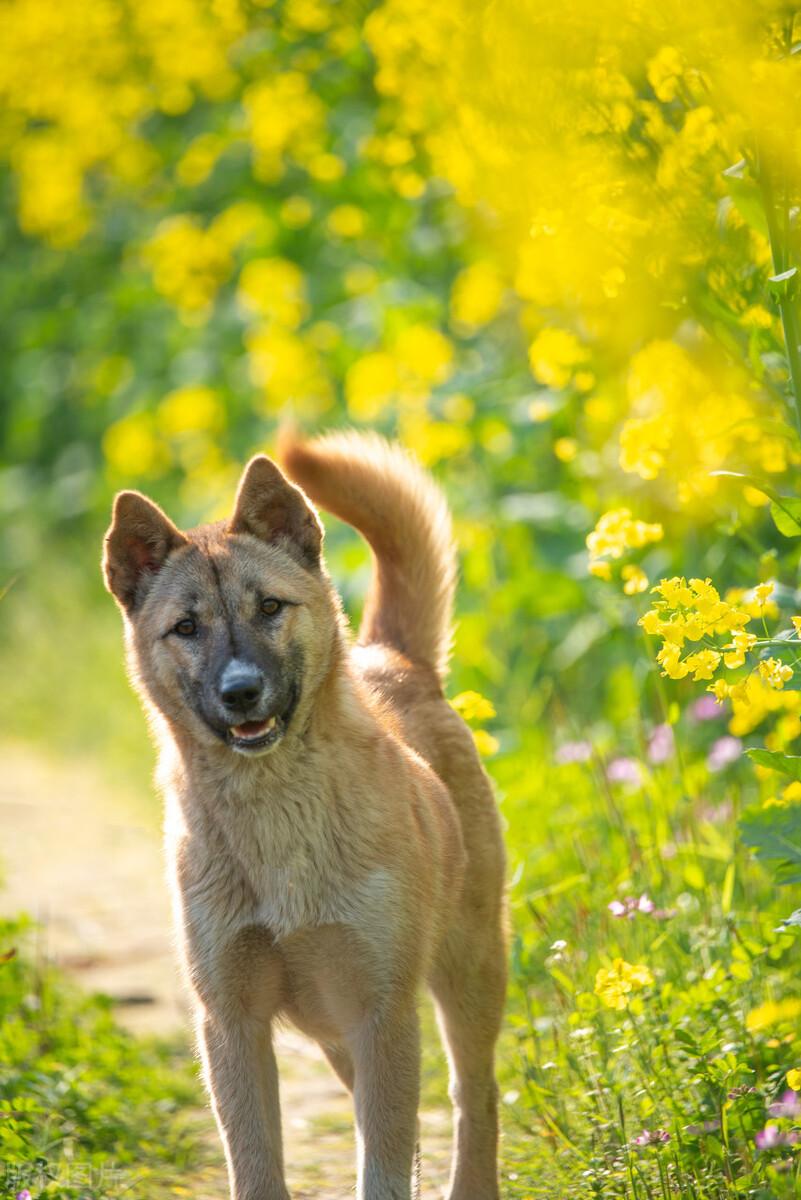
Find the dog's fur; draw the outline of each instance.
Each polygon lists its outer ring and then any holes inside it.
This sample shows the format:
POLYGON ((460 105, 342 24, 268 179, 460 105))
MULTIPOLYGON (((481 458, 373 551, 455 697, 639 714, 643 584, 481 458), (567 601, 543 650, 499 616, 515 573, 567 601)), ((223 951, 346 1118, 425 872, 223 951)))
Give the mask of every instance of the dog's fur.
POLYGON ((426 981, 435 998, 451 1069, 456 1126, 450 1200, 497 1199, 497 1111, 493 1061, 505 990, 503 891, 504 857, 496 807, 470 733, 443 697, 455 572, 449 515, 436 486, 403 451, 377 438, 342 433, 307 443, 286 435, 278 455, 295 486, 263 455, 252 460, 242 478, 232 520, 183 533, 151 502, 134 491, 118 495, 105 545, 104 578, 123 611, 130 673, 152 723, 159 750, 159 781, 167 802, 166 847, 182 953, 196 1006, 198 1037, 211 1099, 227 1156, 232 1200, 286 1200, 272 1022, 284 1016, 320 1043, 337 1074, 353 1093, 357 1123, 359 1200, 410 1200, 419 1082, 418 987, 426 981), (350 643, 339 603, 321 560, 321 526, 306 496, 357 528, 371 545, 376 563, 357 645, 350 643), (252 719, 277 717, 258 753, 238 743, 221 698, 221 676, 244 665, 257 667, 263 684, 252 719), (264 597, 285 602, 276 616, 262 614, 264 597))

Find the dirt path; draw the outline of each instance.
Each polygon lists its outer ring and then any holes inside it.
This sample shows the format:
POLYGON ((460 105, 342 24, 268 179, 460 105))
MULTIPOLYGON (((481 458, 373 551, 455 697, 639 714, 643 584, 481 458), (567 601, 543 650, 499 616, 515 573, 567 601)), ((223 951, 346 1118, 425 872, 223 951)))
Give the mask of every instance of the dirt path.
MULTIPOLYGON (((122 780, 109 799, 109 781, 87 767, 47 761, 26 748, 6 745, 0 751, 0 816, 3 887, 0 891, 0 914, 27 911, 42 924, 45 952, 77 978, 85 989, 103 991, 117 1000, 119 1020, 137 1033, 171 1033, 188 1028, 187 1008, 172 953, 168 897, 162 869, 158 815, 142 812, 141 799, 127 793, 122 780)), ((288 1031, 280 1033, 278 1048, 288 1183, 296 1200, 344 1200, 354 1189, 352 1115, 350 1100, 313 1044, 288 1031)), ((437 1110, 421 1112, 425 1197, 441 1196, 447 1176, 450 1132, 448 1114, 437 1110)), ((227 1194, 223 1166, 210 1113, 198 1114, 215 1158, 187 1189, 196 1200, 222 1200, 227 1194)))

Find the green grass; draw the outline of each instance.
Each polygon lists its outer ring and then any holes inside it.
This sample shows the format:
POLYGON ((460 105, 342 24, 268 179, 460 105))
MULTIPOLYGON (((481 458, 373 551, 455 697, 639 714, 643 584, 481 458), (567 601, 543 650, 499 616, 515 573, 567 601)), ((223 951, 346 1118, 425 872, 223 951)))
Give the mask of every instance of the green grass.
POLYGON ((37 957, 35 933, 24 920, 0 922, 0 953, 7 956, 0 965, 0 1198, 10 1200, 25 1188, 35 1197, 83 1200, 124 1195, 140 1200, 149 1200, 182 1180, 188 1169, 196 1170, 204 1155, 191 1114, 203 1100, 193 1063, 184 1046, 132 1037, 115 1023, 108 1000, 84 996, 37 957))
POLYGON ((564 1195, 706 1200, 747 1195, 767 1200, 799 1194, 799 1155, 792 1144, 758 1152, 755 1136, 770 1121, 785 1140, 801 1116, 772 1118, 768 1107, 787 1089, 786 1071, 801 1064, 801 985, 797 964, 797 935, 779 927, 793 905, 738 843, 735 824, 743 788, 755 790, 748 765, 710 776, 704 764, 704 744, 722 732, 722 720, 705 729, 684 718, 677 729, 686 768, 681 774, 674 759, 644 772, 639 788, 607 783, 601 762, 556 766, 544 741, 532 738, 515 754, 494 764, 512 848, 513 984, 502 1076, 507 1093, 508 1167, 519 1177, 509 1183, 509 1196, 544 1198, 564 1195), (608 1006, 595 990, 596 973, 617 959, 649 970, 653 982, 628 992, 620 1009, 608 1006), (638 912, 631 918, 611 915, 609 902, 645 894, 670 917, 638 912), (640 1144, 659 1130, 668 1138, 640 1144))

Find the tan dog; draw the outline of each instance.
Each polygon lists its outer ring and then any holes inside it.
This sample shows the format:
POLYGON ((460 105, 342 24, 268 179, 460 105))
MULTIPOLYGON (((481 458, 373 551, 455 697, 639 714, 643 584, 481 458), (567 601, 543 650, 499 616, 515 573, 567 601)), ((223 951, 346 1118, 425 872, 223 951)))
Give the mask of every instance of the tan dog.
POLYGON ((416 996, 425 981, 435 997, 449 1058, 456 1118, 450 1200, 494 1200, 498 1196, 496 1091, 493 1058, 505 992, 503 893, 504 857, 496 807, 470 733, 442 696, 455 572, 449 517, 441 494, 408 455, 378 438, 345 434, 305 444, 286 437, 281 453, 285 468, 313 500, 360 530, 372 547, 376 565, 357 646, 351 645, 337 597, 321 560, 322 527, 305 496, 263 455, 247 465, 231 521, 181 533, 153 503, 134 491, 119 494, 105 545, 104 577, 123 610, 130 673, 152 723, 159 750, 159 781, 167 802, 166 846, 182 952, 196 1004, 198 1036, 210 1095, 226 1153, 233 1200, 286 1200, 272 1022, 285 1016, 321 1045, 336 1072, 354 1095, 358 1141, 359 1200, 409 1200, 416 1139, 420 1056, 416 996))

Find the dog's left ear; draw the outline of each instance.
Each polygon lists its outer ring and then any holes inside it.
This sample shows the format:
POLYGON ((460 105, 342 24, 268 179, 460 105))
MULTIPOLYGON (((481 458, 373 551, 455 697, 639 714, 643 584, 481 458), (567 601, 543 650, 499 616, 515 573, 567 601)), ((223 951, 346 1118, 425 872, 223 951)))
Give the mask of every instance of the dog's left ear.
POLYGON ((234 513, 229 526, 230 533, 249 533, 267 542, 284 542, 305 567, 316 568, 320 562, 323 532, 319 519, 300 489, 289 483, 275 464, 266 456, 260 455, 253 458, 245 469, 239 485, 234 513))

